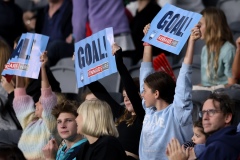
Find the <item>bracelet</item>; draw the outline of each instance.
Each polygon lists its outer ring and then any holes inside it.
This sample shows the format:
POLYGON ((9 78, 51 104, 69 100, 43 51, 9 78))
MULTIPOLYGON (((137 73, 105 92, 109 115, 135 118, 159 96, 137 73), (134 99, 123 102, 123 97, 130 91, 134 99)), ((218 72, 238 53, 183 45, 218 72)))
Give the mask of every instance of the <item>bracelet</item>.
POLYGON ((149 43, 145 42, 144 41, 143 46, 151 46, 149 43))

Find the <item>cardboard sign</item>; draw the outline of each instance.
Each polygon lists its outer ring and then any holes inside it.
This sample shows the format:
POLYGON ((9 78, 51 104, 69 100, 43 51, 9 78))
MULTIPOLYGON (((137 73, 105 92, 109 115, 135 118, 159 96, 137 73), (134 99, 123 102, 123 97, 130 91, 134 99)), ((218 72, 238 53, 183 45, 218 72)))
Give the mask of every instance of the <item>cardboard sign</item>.
POLYGON ((41 54, 45 51, 49 38, 50 37, 39 34, 29 33, 25 33, 27 34, 22 34, 21 38, 19 40, 18 44, 16 48, 11 55, 11 56, 6 65, 5 64, 5 69, 3 70, 2 75, 14 75, 36 79, 38 78, 40 70, 41 65, 40 58, 41 54))
POLYGON ((98 80, 105 77, 109 75, 117 72, 116 64, 114 56, 112 54, 112 49, 111 47, 114 41, 113 34, 113 29, 111 28, 107 28, 103 30, 96 33, 91 36, 84 39, 76 43, 75 44, 75 71, 77 79, 78 86, 79 88, 94 81, 98 80))
POLYGON ((155 46, 178 55, 182 49, 188 38, 191 33, 191 29, 196 25, 197 25, 202 16, 201 14, 196 13, 181 9, 172 5, 168 4, 166 4, 155 17, 152 21, 151 24, 150 28, 147 34, 144 36, 143 41, 155 46))

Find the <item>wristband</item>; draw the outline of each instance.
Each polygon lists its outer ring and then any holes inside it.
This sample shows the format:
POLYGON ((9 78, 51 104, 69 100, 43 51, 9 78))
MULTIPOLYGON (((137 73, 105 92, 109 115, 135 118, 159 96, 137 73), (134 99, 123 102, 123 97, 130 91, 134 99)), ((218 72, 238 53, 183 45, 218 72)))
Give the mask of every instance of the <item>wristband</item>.
POLYGON ((151 46, 149 43, 145 42, 144 41, 143 46, 151 46))

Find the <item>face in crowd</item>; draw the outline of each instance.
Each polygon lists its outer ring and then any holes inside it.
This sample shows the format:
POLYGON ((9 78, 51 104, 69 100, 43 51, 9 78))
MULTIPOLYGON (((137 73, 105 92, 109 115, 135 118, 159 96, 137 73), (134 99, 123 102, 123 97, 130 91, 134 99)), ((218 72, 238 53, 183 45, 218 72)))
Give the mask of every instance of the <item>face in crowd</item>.
POLYGON ((57 119, 57 129, 59 134, 62 139, 67 139, 65 140, 71 141, 75 139, 77 135, 77 124, 75 120, 76 116, 71 113, 66 113, 62 112, 64 113, 60 113, 58 118, 57 119))

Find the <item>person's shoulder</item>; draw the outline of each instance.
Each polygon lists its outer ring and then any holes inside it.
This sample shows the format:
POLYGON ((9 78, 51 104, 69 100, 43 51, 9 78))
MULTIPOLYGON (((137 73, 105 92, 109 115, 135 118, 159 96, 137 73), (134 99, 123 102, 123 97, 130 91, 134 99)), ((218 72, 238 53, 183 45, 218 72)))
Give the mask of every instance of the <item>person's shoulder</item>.
POLYGON ((235 47, 231 42, 227 41, 222 45, 222 49, 234 49, 235 51, 235 47))
POLYGON ((118 142, 118 139, 116 137, 112 136, 108 136, 110 135, 106 136, 103 136, 100 138, 102 142, 108 143, 111 142, 118 142))
POLYGON ((99 146, 106 147, 112 147, 120 145, 120 144, 119 140, 115 137, 114 136, 106 135, 107 136, 103 136, 99 137, 99 138, 96 145, 94 146, 98 146, 99 148, 99 146))

